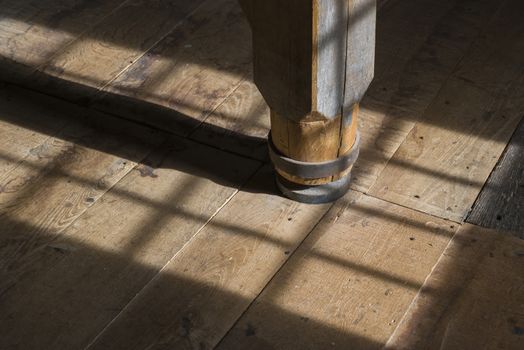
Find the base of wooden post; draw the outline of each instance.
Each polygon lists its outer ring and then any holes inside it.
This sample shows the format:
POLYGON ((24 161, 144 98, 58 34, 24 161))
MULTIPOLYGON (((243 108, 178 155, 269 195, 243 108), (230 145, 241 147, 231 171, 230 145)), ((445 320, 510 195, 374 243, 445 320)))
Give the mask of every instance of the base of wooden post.
POLYGON ((350 184, 351 177, 350 173, 336 181, 320 185, 311 186, 309 185, 302 185, 291 182, 276 173, 276 182, 279 189, 286 197, 295 201, 310 204, 319 204, 332 202, 342 197, 348 192, 350 184))

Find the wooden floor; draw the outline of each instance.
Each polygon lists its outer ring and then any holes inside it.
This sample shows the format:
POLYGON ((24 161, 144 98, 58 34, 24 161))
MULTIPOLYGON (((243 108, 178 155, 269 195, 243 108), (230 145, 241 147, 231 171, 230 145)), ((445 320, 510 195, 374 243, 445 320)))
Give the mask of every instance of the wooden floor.
POLYGON ((524 6, 521 0, 379 0, 376 77, 362 104, 362 152, 354 171, 352 191, 336 203, 316 206, 295 203, 277 194, 267 156, 268 111, 252 80, 250 31, 236 0, 0 0, 0 259, 0 349, 524 349, 524 240, 524 96, 524 6))

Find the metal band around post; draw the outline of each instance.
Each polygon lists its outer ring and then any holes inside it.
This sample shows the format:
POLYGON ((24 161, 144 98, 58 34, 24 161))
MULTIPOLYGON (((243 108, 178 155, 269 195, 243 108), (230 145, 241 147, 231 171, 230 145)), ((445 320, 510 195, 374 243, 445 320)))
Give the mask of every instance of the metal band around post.
POLYGON ((305 179, 316 179, 339 175, 353 165, 358 158, 360 147, 360 134, 357 133, 353 147, 349 152, 334 160, 323 162, 308 162, 298 161, 281 155, 272 142, 271 133, 268 135, 269 152, 271 160, 276 168, 288 174, 305 179))

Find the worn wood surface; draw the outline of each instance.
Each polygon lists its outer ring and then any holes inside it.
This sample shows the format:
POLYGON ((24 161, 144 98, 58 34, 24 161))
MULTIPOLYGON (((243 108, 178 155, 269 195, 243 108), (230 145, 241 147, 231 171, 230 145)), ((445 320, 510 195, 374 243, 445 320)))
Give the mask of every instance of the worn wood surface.
POLYGON ((236 0, 208 0, 173 31, 104 89, 104 96, 95 103, 95 107, 116 114, 135 119, 180 135, 186 135, 203 121, 232 93, 251 70, 252 56, 248 24, 236 0))
POLYGON ((417 123, 390 161, 369 193, 375 196, 438 216, 460 222, 464 220, 493 168, 504 150, 505 146, 522 115, 522 108, 495 97, 468 82, 454 78, 451 78, 425 113, 428 122, 417 123), (447 119, 447 129, 436 125, 443 119, 447 119))
POLYGON ((203 124, 189 136, 193 139, 211 145, 218 148, 243 155, 260 160, 267 160, 267 138, 270 128, 270 113, 269 108, 265 102, 258 89, 251 79, 245 79, 238 87, 226 100, 223 104, 212 113, 208 117, 203 124))
POLYGON ((457 226, 452 223, 391 204, 352 191, 330 211, 288 262, 280 271, 220 344, 219 349, 316 349, 379 348, 390 336, 422 284, 448 243, 457 226))
POLYGON ((85 98, 95 93, 113 80, 174 29, 185 17, 199 6, 204 0, 192 1, 130 0, 113 12, 91 30, 86 32, 62 50, 53 56, 51 60, 38 68, 38 72, 30 77, 36 87, 48 91, 54 91, 64 97, 76 100, 85 98))
POLYGON ((464 225, 453 239, 422 288, 393 335, 386 345, 386 349, 522 349, 524 332, 524 265, 522 261, 524 254, 524 245, 522 241, 497 231, 492 231, 471 225, 464 225))
POLYGON ((468 222, 485 227, 503 230, 511 232, 519 237, 524 239, 524 133, 524 122, 521 122, 505 151, 505 153, 490 176, 478 198, 470 214, 467 219, 468 222))
MULTIPOLYGON (((353 191, 321 220, 328 207, 299 205, 276 195, 270 171, 266 166, 237 193, 237 189, 259 168, 259 163, 230 153, 267 161, 265 137, 269 129, 269 110, 253 82, 248 24, 235 0, 145 2, 0 0, 1 79, 38 66, 46 71, 19 83, 91 107, 86 109, 10 86, 0 88, 0 348, 211 348, 218 344, 218 348, 375 348, 416 345, 448 348, 519 347, 521 335, 519 243, 503 232, 490 233, 466 224, 443 256, 441 252, 460 225, 434 216, 459 217, 475 198, 517 124, 522 110, 523 32, 520 1, 398 0, 378 1, 376 78, 362 102, 359 116, 363 151, 353 170, 353 191), (168 135, 112 118, 94 108, 189 137, 194 141, 176 138, 155 149, 168 135), (451 213, 442 210, 444 203, 453 203, 451 213), (426 185, 433 196, 419 195, 426 185), (413 199, 401 191, 402 186, 413 193, 413 199)), ((519 143, 512 143, 490 179, 500 178, 500 170, 516 160, 508 158, 519 143)), ((518 214, 518 207, 508 200, 504 215, 518 214)), ((490 187, 488 182, 477 208, 490 187)))
POLYGON ((517 57, 524 58, 524 49, 519 44, 524 37, 524 25, 517 20, 508 22, 524 7, 520 1, 497 3, 498 7, 480 33, 484 33, 471 46, 448 80, 444 84, 434 100, 424 113, 382 173, 371 191, 373 195, 438 216, 461 222, 465 219, 483 185, 503 151, 522 115, 522 88, 524 80, 524 71, 521 65, 515 64, 517 57), (500 74, 496 80, 491 69, 482 70, 474 62, 489 62, 500 74), (512 54, 496 55, 500 51, 509 50, 512 54), (463 62, 473 62, 471 66, 463 66, 463 62), (474 76, 470 69, 475 69, 474 76))
POLYGON ((266 165, 247 186, 245 190, 237 194, 184 249, 180 254, 170 261, 162 271, 111 324, 98 338, 90 349, 138 349, 164 347, 171 348, 197 348, 210 349, 215 346, 284 263, 327 210, 329 205, 312 206, 293 202, 278 195, 272 177, 272 172, 266 165), (255 187, 264 191, 255 198, 248 190, 255 187))
MULTIPOLYGON (((1 348, 34 348, 38 346, 49 348, 84 348, 200 229, 235 192, 237 187, 257 169, 257 163, 245 160, 179 139, 172 139, 140 164, 97 202, 99 195, 89 185, 85 190, 77 189, 78 196, 71 198, 76 182, 59 181, 56 186, 49 186, 45 177, 38 182, 47 185, 39 191, 46 193, 49 210, 40 211, 34 222, 29 218, 38 208, 42 209, 43 196, 27 196, 26 203, 18 202, 18 212, 13 212, 13 205, 8 205, 9 212, 1 217, 5 220, 2 226, 10 228, 4 233, 2 258, 10 257, 7 266, 9 280, 2 278, 2 283, 11 282, 8 288, 3 288, 0 306, 0 322, 2 329, 1 348), (55 224, 41 225, 42 217, 55 224), (25 252, 23 259, 12 252, 25 252), (224 162, 232 166, 225 168, 221 166, 224 162), (91 207, 81 215, 84 207, 91 207), (79 204, 71 201, 78 197, 79 204), (71 216, 72 209, 77 217, 71 216), (51 317, 54 322, 46 322, 51 317)), ((65 160, 66 165, 85 173, 96 175, 94 165, 78 166, 65 160)), ((104 189, 95 178, 94 185, 104 189)))
POLYGON ((126 1, 122 0, 95 1, 91 0, 72 0, 58 2, 54 0, 7 0, 1 2, 2 12, 2 18, 0 18, 0 64, 3 71, 2 78, 17 81, 31 73, 39 66, 43 65, 59 52, 84 33, 89 31, 126 1))

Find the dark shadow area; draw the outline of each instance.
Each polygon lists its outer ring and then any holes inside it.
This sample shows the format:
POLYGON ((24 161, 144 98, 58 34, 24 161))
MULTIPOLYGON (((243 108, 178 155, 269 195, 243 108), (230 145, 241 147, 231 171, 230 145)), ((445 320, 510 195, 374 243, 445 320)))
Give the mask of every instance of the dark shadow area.
MULTIPOLYGON (((3 100, 5 110, 10 109, 9 113, 3 113, 1 117, 3 121, 66 141, 71 142, 79 146, 98 150, 148 167, 152 173, 158 168, 169 167, 199 177, 207 178, 220 184, 237 187, 244 184, 238 182, 238 174, 230 170, 242 164, 255 164, 260 162, 219 151, 213 148, 179 137, 170 135, 160 130, 132 123, 107 114, 65 103, 58 100, 22 89, 6 86, 3 92, 0 96, 3 100), (144 159, 144 153, 131 153, 129 149, 135 150, 139 148, 149 149, 145 154, 151 153, 144 159), (34 118, 44 111, 44 119, 34 118), (24 106, 23 111, 16 111, 17 106, 24 106), (53 129, 48 125, 59 125, 53 129), (128 145, 123 148, 116 145, 128 145)), ((0 158, 11 162, 24 161, 20 159, 10 159, 4 154, 0 154, 0 158)), ((247 187, 243 190, 257 192, 260 189, 247 187)), ((265 145, 265 140, 260 140, 261 144, 265 145)), ((32 166, 29 162, 25 166, 32 166)))

